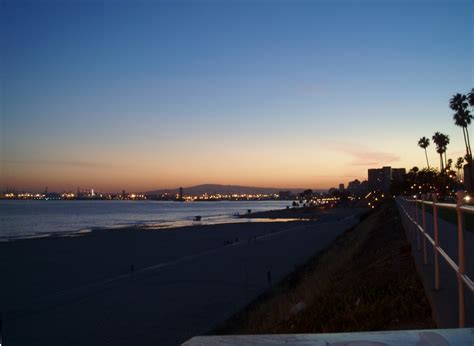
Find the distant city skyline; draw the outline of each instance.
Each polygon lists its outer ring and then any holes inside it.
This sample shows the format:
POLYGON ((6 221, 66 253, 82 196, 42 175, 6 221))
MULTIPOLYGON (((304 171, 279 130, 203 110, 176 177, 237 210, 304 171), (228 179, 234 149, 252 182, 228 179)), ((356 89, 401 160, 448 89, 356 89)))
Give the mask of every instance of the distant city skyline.
MULTIPOLYGON (((142 190, 132 190, 124 188, 115 191, 99 190, 93 187, 87 186, 77 187, 74 189, 64 189, 58 190, 52 189, 47 185, 41 188, 35 189, 26 189, 10 187, 4 188, 0 193, 22 193, 36 194, 45 193, 70 193, 77 195, 78 192, 88 194, 101 194, 144 193, 152 194, 169 192, 177 195, 182 188, 184 192, 184 195, 188 194, 190 189, 194 191, 197 188, 203 191, 199 193, 191 192, 192 195, 204 193, 203 189, 206 186, 217 186, 221 190, 226 188, 224 187, 248 189, 258 189, 276 192, 282 191, 301 192, 305 190, 310 189, 317 193, 329 190, 331 188, 320 188, 308 186, 290 187, 266 186, 228 185, 230 184, 197 184, 199 185, 185 186, 173 186, 156 189, 142 190)), ((211 188, 207 193, 213 193, 213 188, 211 188)))
MULTIPOLYGON (((69 1, 21 1, 3 0, 0 13, 1 87, 0 188, 40 191, 47 185, 51 191, 75 191, 78 186, 106 192, 123 191, 145 191, 209 183, 286 188, 331 188, 355 179, 366 180, 368 168, 426 166, 424 153, 417 145, 418 138, 440 131, 449 134, 448 157, 455 159, 465 154, 462 130, 454 125, 448 99, 457 92, 466 93, 473 87, 473 2, 468 0, 440 1, 356 1, 271 2, 69 1)), ((437 167, 438 156, 432 144, 428 149, 430 163, 437 167)))

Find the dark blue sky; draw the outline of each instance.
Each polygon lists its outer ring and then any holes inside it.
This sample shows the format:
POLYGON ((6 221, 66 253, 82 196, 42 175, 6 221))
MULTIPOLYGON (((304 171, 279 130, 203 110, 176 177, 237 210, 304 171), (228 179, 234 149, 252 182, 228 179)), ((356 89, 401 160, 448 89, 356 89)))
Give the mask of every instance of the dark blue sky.
MULTIPOLYGON (((367 166, 385 164, 408 167, 423 164, 423 154, 416 146, 417 139, 439 130, 451 134, 452 143, 447 153, 454 157, 462 154, 462 133, 452 124, 448 100, 455 92, 467 92, 473 85, 473 1, 208 1, 33 1, 3 1, 1 5, 2 140, 2 184, 25 188, 49 185, 67 189, 80 184, 109 190, 124 187, 139 189, 210 182, 265 185, 328 187, 352 178, 364 178, 367 166)), ((430 156, 436 162, 434 148, 430 156)))

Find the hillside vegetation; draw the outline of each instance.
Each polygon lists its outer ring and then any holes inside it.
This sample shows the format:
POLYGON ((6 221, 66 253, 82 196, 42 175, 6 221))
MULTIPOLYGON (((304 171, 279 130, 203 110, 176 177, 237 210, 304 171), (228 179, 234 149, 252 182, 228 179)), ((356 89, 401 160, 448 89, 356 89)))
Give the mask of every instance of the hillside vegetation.
POLYGON ((431 317, 431 311, 420 280, 417 273, 394 201, 390 201, 366 217, 359 225, 343 234, 328 248, 313 258, 271 290, 260 297, 208 334, 254 334, 277 333, 313 333, 384 330, 432 328, 436 326, 431 317))

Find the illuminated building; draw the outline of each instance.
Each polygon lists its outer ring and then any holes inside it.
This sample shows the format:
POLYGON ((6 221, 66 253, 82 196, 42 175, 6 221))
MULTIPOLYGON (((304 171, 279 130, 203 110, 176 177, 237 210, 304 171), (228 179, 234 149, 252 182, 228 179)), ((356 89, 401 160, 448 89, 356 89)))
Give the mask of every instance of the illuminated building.
POLYGON ((369 190, 372 191, 379 190, 385 192, 389 192, 391 185, 393 181, 402 181, 405 177, 407 171, 403 168, 393 168, 393 169, 389 166, 385 166, 377 169, 368 169, 368 182, 369 190))

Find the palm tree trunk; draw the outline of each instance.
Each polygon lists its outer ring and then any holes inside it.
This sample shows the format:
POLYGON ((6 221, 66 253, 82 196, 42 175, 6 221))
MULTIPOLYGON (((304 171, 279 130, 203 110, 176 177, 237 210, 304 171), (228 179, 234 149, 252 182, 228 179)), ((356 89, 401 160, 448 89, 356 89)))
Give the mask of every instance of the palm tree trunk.
POLYGON ((444 172, 443 163, 443 155, 442 153, 438 154, 440 155, 440 172, 442 173, 444 172))
POLYGON ((466 133, 466 128, 464 127, 462 127, 463 131, 463 135, 466 149, 466 153, 469 157, 470 153, 470 152, 467 140, 466 133))
POLYGON ((425 149, 424 147, 425 151, 425 155, 427 163, 427 167, 429 171, 430 168, 428 159, 427 152, 426 147, 425 149))
POLYGON ((469 152, 469 157, 472 158, 472 153, 470 143, 468 128, 466 126, 465 130, 466 128, 466 134, 468 146, 469 152))

